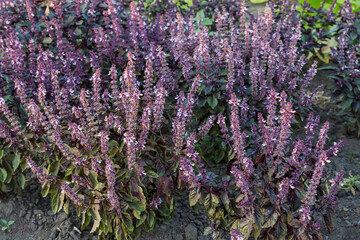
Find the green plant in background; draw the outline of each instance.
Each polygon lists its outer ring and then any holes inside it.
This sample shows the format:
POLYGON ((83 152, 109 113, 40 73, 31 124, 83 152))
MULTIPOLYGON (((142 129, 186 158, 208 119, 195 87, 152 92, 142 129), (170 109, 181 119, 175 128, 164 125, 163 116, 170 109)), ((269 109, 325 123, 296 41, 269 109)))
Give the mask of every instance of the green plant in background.
POLYGON ((332 99, 339 102, 342 109, 337 115, 347 116, 347 123, 349 131, 355 133, 360 137, 360 64, 358 60, 360 56, 360 46, 358 45, 360 42, 360 17, 348 23, 345 26, 337 40, 340 43, 334 52, 333 50, 332 59, 336 65, 326 66, 320 69, 329 70, 329 76, 332 81, 328 86, 332 93, 332 99))
POLYGON ((250 0, 251 3, 258 4, 267 2, 267 0, 250 0))
POLYGON ((11 220, 9 221, 4 220, 6 219, 1 219, 0 222, 2 226, 1 230, 3 231, 10 230, 10 226, 16 221, 11 220))
POLYGON ((342 189, 346 191, 351 191, 352 194, 355 195, 355 190, 358 189, 360 182, 360 176, 353 176, 350 170, 349 175, 349 177, 347 178, 343 178, 343 180, 340 186, 340 189, 342 189))
MULTIPOLYGON (((346 0, 327 0, 323 1, 319 0, 307 0, 306 3, 317 9, 321 8, 322 6, 325 10, 329 10, 331 9, 333 4, 335 4, 333 7, 333 12, 335 13, 339 13, 340 7, 343 7, 346 0)), ((360 10, 360 1, 358 0, 350 0, 350 4, 351 4, 353 9, 353 13, 354 13, 360 10)), ((298 0, 300 4, 304 4, 304 0, 298 0)))
MULTIPOLYGON (((308 58, 315 57, 326 63, 328 63, 331 58, 331 47, 334 47, 336 44, 334 37, 336 34, 338 29, 335 22, 333 17, 330 18, 327 10, 323 8, 317 8, 312 5, 308 3, 304 5, 301 1, 300 3, 302 4, 298 4, 296 8, 296 14, 300 16, 301 20, 301 29, 302 35, 300 44, 302 45, 304 52, 308 58)), ((278 7, 277 13, 278 12, 280 17, 283 15, 284 11, 282 6, 283 2, 281 1, 277 1, 278 7)), ((287 8, 287 12, 291 15, 291 8, 287 8)))
MULTIPOLYGON (((337 46, 336 38, 338 37, 343 26, 343 22, 340 14, 345 14, 339 9, 352 7, 352 12, 355 13, 360 10, 360 1, 354 0, 328 0, 324 1, 316 0, 308 0, 305 5, 303 0, 298 0, 299 4, 297 5, 296 12, 301 16, 302 30, 302 42, 305 52, 309 58, 311 57, 315 57, 319 59, 323 62, 328 63, 331 61, 332 48, 337 46)), ((275 1, 280 7, 280 9, 290 1, 275 1)), ((279 16, 283 15, 284 11, 280 11, 279 16)), ((291 12, 289 7, 287 11, 291 12)))
POLYGON ((189 10, 189 8, 193 7, 193 1, 191 0, 173 0, 174 2, 180 9, 189 10))
POLYGON ((0 149, 0 192, 8 192, 13 191, 19 194, 20 193, 20 189, 24 189, 25 183, 26 181, 25 176, 23 173, 26 167, 25 159, 21 159, 21 154, 17 151, 15 151, 10 148, 2 146, 0 149))
POLYGON ((350 153, 349 161, 352 161, 350 162, 354 161, 355 153, 353 152, 350 153))

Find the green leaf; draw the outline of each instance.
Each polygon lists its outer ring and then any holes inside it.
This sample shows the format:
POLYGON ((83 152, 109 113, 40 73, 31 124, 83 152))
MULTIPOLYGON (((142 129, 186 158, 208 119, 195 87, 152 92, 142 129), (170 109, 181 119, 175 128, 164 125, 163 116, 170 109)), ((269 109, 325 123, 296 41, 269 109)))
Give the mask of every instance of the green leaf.
POLYGON ((212 207, 215 208, 217 207, 220 201, 219 197, 213 193, 211 193, 211 197, 212 207))
POLYGON ((148 213, 147 222, 150 230, 151 229, 154 227, 155 223, 155 212, 151 211, 149 212, 148 213))
POLYGON ((1 168, 0 169, 0 182, 5 182, 6 178, 7 178, 7 171, 5 169, 1 168))
POLYGON ((140 211, 141 212, 145 211, 146 207, 147 206, 140 201, 140 200, 135 199, 134 198, 132 202, 128 202, 129 207, 134 210, 140 211))
POLYGON ((137 220, 136 227, 137 228, 143 224, 146 219, 147 214, 146 213, 142 213, 141 217, 140 218, 138 222, 137 220))
POLYGON ((277 231, 277 235, 279 240, 286 240, 287 229, 287 225, 286 224, 281 222, 282 223, 278 224, 277 230, 275 231, 277 231))
POLYGON ((21 163, 20 161, 20 166, 23 172, 27 167, 27 165, 26 158, 27 157, 25 154, 22 158, 21 163))
POLYGON ((135 218, 139 220, 140 218, 141 220, 141 212, 136 210, 133 210, 133 214, 135 218))
POLYGON ((26 180, 25 176, 22 174, 21 173, 18 177, 18 183, 21 188, 24 189, 25 184, 26 180))
POLYGON ((253 229, 251 235, 252 236, 256 239, 254 240, 257 240, 259 237, 261 233, 261 229, 258 225, 254 224, 253 225, 253 229))
POLYGON ((60 161, 56 161, 52 163, 51 163, 48 168, 47 170, 47 174, 52 174, 57 175, 59 170, 60 165, 60 161))
POLYGON ((1 149, 0 152, 0 160, 4 155, 4 149, 1 149))
POLYGON ((6 177, 5 181, 6 183, 10 183, 12 179, 12 177, 14 173, 13 169, 11 165, 5 161, 4 163, 3 161, 3 165, 6 171, 6 177))
POLYGON ((228 195, 228 192, 226 191, 222 193, 221 198, 222 201, 225 209, 228 212, 230 212, 231 208, 230 210, 230 199, 228 195))
POLYGON ((189 192, 189 197, 190 207, 191 207, 195 206, 198 202, 201 196, 201 194, 199 190, 199 188, 192 188, 189 192))
POLYGON ((348 109, 351 105, 353 101, 353 99, 349 98, 348 98, 341 102, 342 109, 348 109))
POLYGON ((225 151, 224 151, 221 149, 217 149, 214 154, 214 162, 217 163, 221 162, 225 156, 225 151))
POLYGON ((42 188, 41 193, 42 197, 46 197, 48 195, 50 188, 50 184, 48 183, 44 183, 46 184, 42 186, 42 188))
POLYGON ((20 153, 18 152, 15 153, 12 163, 14 172, 16 169, 17 169, 21 161, 20 157, 20 153))
POLYGON ((122 214, 121 219, 125 226, 126 226, 128 233, 132 233, 134 229, 134 228, 131 216, 127 213, 125 212, 123 213, 122 214))
POLYGON ((98 181, 97 179, 98 175, 92 170, 90 171, 88 176, 91 183, 94 187, 96 190, 97 184, 98 186, 98 181))
POLYGON ((52 38, 48 37, 46 37, 43 39, 43 43, 49 44, 52 43, 53 39, 52 41, 52 38))
POLYGON ((65 192, 61 192, 60 195, 59 206, 58 211, 59 213, 62 209, 64 205, 65 195, 66 195, 65 192))
POLYGON ((262 228, 266 228, 273 227, 276 223, 278 219, 279 215, 279 213, 277 212, 275 212, 270 215, 262 226, 262 228))
POLYGON ((146 172, 148 176, 149 175, 151 177, 156 178, 160 177, 159 176, 156 172, 150 169, 149 168, 146 172))
POLYGON ((88 209, 87 211, 83 212, 82 216, 82 220, 81 231, 85 229, 89 224, 91 219, 91 215, 88 209))
POLYGON ((205 237, 206 236, 210 235, 213 231, 213 229, 209 226, 207 227, 205 227, 204 232, 205 237))
POLYGON ((218 101, 216 97, 214 96, 210 96, 208 97, 207 98, 207 102, 212 109, 213 109, 218 105, 218 101))
POLYGON ((231 228, 234 228, 239 230, 239 231, 242 235, 244 239, 248 239, 252 231, 252 219, 246 218, 241 218, 243 219, 238 219, 233 223, 231 228))
POLYGON ((205 89, 205 95, 209 95, 212 91, 213 87, 213 85, 208 85, 210 86, 206 86, 205 89))
POLYGON ((318 68, 318 71, 325 70, 337 70, 338 68, 334 66, 326 66, 324 67, 318 68))
POLYGON ((75 165, 71 165, 73 166, 68 167, 65 172, 65 177, 73 174, 73 170, 77 167, 75 165))
POLYGON ((64 212, 67 214, 69 214, 69 200, 66 198, 63 208, 64 212))
POLYGON ((1 219, 0 221, 2 225, 7 225, 7 221, 5 219, 1 219))
POLYGON ((162 206, 164 207, 158 208, 159 213, 163 216, 165 217, 169 217, 171 214, 169 208, 166 206, 162 206))
POLYGON ((52 194, 51 199, 51 206, 54 213, 57 213, 58 210, 60 195, 58 190, 56 193, 52 194))
POLYGON ((205 198, 204 199, 204 203, 203 204, 206 210, 210 209, 211 205, 211 201, 210 194, 207 194, 205 198))
POLYGON ((207 18, 203 18, 202 21, 202 25, 207 26, 211 26, 213 23, 211 19, 207 18))
POLYGON ((267 2, 267 0, 250 0, 250 2, 254 4, 258 4, 267 2))
POLYGON ((261 209, 257 207, 255 207, 254 210, 255 210, 254 213, 254 218, 256 225, 260 226, 264 223, 265 219, 264 218, 264 214, 262 214, 266 211, 263 209, 261 209))

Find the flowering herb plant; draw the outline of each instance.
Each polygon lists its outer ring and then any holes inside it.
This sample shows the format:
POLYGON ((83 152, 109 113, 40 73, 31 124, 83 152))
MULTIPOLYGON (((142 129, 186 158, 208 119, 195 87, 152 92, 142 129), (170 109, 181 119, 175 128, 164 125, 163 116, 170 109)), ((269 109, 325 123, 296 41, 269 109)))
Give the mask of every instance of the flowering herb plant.
POLYGON ((344 115, 350 115, 347 122, 351 132, 355 132, 360 137, 360 65, 359 61, 360 41, 360 34, 359 30, 360 24, 360 16, 358 11, 353 15, 351 3, 347 0, 345 6, 340 9, 339 15, 339 19, 337 23, 340 29, 340 33, 337 39, 338 44, 337 47, 333 48, 332 55, 333 61, 335 64, 331 66, 326 66, 321 69, 329 70, 329 74, 332 81, 328 88, 332 91, 332 98, 336 100, 340 99, 340 103, 342 110, 339 114, 344 115))
MULTIPOLYGON (((179 14, 170 29, 171 39, 171 55, 177 63, 175 70, 184 73, 185 79, 179 78, 178 82, 180 87, 188 87, 190 83, 187 79, 192 76, 199 74, 204 80, 200 86, 199 103, 196 107, 196 116, 194 126, 199 125, 196 120, 202 122, 211 115, 223 114, 229 111, 227 103, 232 91, 238 92, 241 99, 242 126, 250 131, 250 125, 257 113, 262 111, 266 94, 273 87, 285 92, 294 101, 294 106, 301 115, 312 107, 312 99, 318 90, 310 93, 306 90, 311 81, 316 74, 316 62, 306 70, 304 66, 307 62, 304 55, 298 54, 302 49, 297 46, 301 36, 300 18, 296 17, 276 20, 270 7, 265 9, 265 13, 257 18, 248 14, 244 3, 238 2, 236 11, 228 12, 225 6, 215 12, 214 24, 208 25, 207 21, 203 23, 202 20, 211 18, 206 13, 202 12, 202 16, 198 17, 195 23, 179 14)), ((218 162, 226 159, 227 146, 221 146, 220 129, 215 126, 202 142, 202 151, 206 159, 218 162)), ((175 72, 175 76, 181 76, 180 73, 175 72)))
MULTIPOLYGON (((98 230, 100 234, 115 234, 118 239, 124 239, 136 229, 144 228, 148 231, 154 227, 156 213, 161 220, 171 217, 174 207, 173 197, 174 187, 173 173, 177 168, 184 169, 181 157, 187 125, 196 97, 200 76, 194 80, 190 91, 183 99, 179 99, 172 126, 163 122, 164 108, 166 92, 160 80, 151 91, 155 93, 152 98, 139 90, 134 70, 133 56, 129 53, 129 62, 122 76, 121 88, 118 84, 118 78, 115 66, 111 68, 110 76, 111 80, 107 86, 114 98, 112 102, 100 94, 106 85, 101 79, 101 70, 97 69, 92 78, 92 87, 90 91, 82 88, 79 95, 72 94, 70 102, 64 102, 60 97, 59 82, 55 72, 52 73, 51 95, 46 89, 44 83, 39 83, 37 100, 27 97, 23 88, 16 88, 25 110, 29 117, 26 129, 22 128, 15 117, 11 118, 10 111, 3 98, 0 98, 0 106, 11 126, 19 126, 18 135, 24 140, 23 144, 31 150, 25 161, 42 185, 42 196, 51 195, 51 205, 55 213, 63 209, 68 212, 70 200, 76 205, 78 214, 82 216, 82 228, 84 228, 93 220, 92 231, 98 230), (168 128, 173 133, 172 137, 161 133, 168 128), (68 114, 62 116, 61 110, 68 114), (89 98, 90 92, 94 98, 89 98)), ((205 122, 198 133, 192 133, 190 138, 195 141, 207 134, 208 129, 212 126, 212 122, 205 122)), ((7 136, 9 141, 15 140, 15 136, 7 136)), ((187 178, 192 177, 185 174, 187 178)))
POLYGON ((316 63, 304 72, 305 55, 298 56, 298 42, 301 36, 300 19, 292 15, 277 22, 271 9, 266 9, 265 15, 258 18, 246 14, 245 3, 239 3, 236 13, 227 11, 226 7, 217 10, 213 25, 199 14, 196 19, 171 9, 156 18, 142 13, 144 5, 133 2, 128 6, 108 0, 48 2, 39 5, 27 0, 15 8, 10 1, 1 5, 0 28, 0 112, 2 121, 1 136, 8 144, 18 143, 26 152, 21 158, 42 183, 42 196, 50 195, 53 212, 68 211, 70 202, 75 204, 78 215, 82 217, 82 229, 92 223, 92 231, 99 231, 99 236, 114 235, 118 239, 126 239, 141 229, 149 230, 154 227, 155 219, 168 219, 173 215, 175 190, 190 189, 190 206, 203 203, 213 224, 207 231, 217 237, 217 227, 229 228, 234 238, 262 237, 268 234, 278 237, 287 236, 302 237, 317 234, 317 224, 313 224, 312 213, 331 208, 341 175, 336 178, 331 193, 323 193, 319 178, 324 175, 323 165, 341 143, 326 151, 324 146, 328 124, 322 128, 316 146, 312 142, 317 118, 309 117, 308 138, 291 143, 291 123, 295 118, 293 108, 300 111, 309 107, 316 91, 309 93, 306 89, 316 72, 316 63), (228 159, 227 177, 223 181, 215 178, 206 168, 206 162, 212 160, 219 162, 228 159), (262 116, 267 113, 266 122, 262 116))
POLYGON ((321 225, 315 217, 316 213, 322 213, 329 231, 333 229, 332 224, 329 220, 334 214, 333 208, 337 205, 335 195, 344 174, 340 173, 333 179, 331 189, 327 191, 323 184, 326 180, 326 173, 324 166, 343 144, 343 142, 336 143, 326 151, 325 146, 329 122, 324 123, 315 141, 316 128, 319 122, 319 118, 310 113, 306 127, 306 139, 296 139, 291 145, 291 123, 294 118, 294 111, 284 92, 279 95, 272 89, 266 102, 267 114, 266 118, 259 112, 258 121, 253 125, 251 137, 240 125, 239 101, 233 93, 229 102, 231 106, 230 129, 224 128, 224 117, 220 114, 217 121, 222 128, 225 143, 230 145, 233 153, 229 164, 226 179, 217 179, 217 184, 201 186, 191 183, 190 197, 190 204, 194 206, 198 204, 203 204, 213 224, 205 230, 206 234, 211 234, 215 239, 219 234, 217 228, 225 227, 230 228, 233 239, 247 239, 251 237, 258 239, 265 239, 269 237, 275 239, 322 239, 318 231, 321 225))

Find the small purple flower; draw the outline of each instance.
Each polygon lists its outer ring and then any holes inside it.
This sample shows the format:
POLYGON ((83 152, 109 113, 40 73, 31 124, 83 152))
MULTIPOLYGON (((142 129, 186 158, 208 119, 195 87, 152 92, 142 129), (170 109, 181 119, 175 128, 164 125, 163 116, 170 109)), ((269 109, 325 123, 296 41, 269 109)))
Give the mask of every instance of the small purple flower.
POLYGON ((337 143, 333 143, 335 144, 327 150, 327 153, 328 157, 332 156, 336 156, 340 148, 344 146, 345 142, 346 141, 342 140, 337 143))
POLYGON ((161 198, 157 198, 153 200, 152 201, 150 204, 150 208, 153 209, 157 209, 162 202, 162 199, 161 198))
POLYGON ((78 194, 74 192, 74 190, 70 187, 68 182, 64 182, 61 184, 61 188, 64 193, 65 191, 65 193, 76 205, 80 206, 84 205, 86 209, 88 206, 88 205, 84 198, 81 198, 78 194))
POLYGON ((228 134, 228 129, 226 125, 225 118, 222 114, 219 113, 218 116, 218 120, 217 122, 220 128, 220 131, 222 135, 220 136, 226 141, 224 142, 229 143, 230 139, 229 135, 228 134))
POLYGON ((93 158, 95 157, 91 158, 92 171, 93 169, 97 174, 101 175, 105 175, 105 173, 103 169, 100 164, 101 164, 101 160, 98 158, 93 158))
POLYGON ((126 154, 127 158, 128 165, 128 169, 131 170, 135 167, 137 158, 137 146, 138 144, 133 133, 129 131, 127 133, 126 131, 124 135, 125 137, 125 141, 127 148, 126 154))
POLYGON ((242 236, 238 230, 234 228, 232 228, 231 231, 231 240, 244 240, 243 236, 242 236))
POLYGON ((31 170, 37 177, 40 182, 40 183, 44 184, 45 183, 54 183, 56 178, 55 176, 46 174, 41 168, 36 165, 34 161, 29 157, 27 157, 26 161, 31 170))
POLYGON ((160 87, 156 86, 154 93, 155 93, 155 100, 153 108, 153 114, 154 118, 152 126, 153 128, 153 130, 158 130, 161 126, 163 115, 165 101, 166 95, 167 97, 167 92, 165 88, 166 87, 160 87))
POLYGON ((77 175, 73 174, 72 177, 72 181, 77 183, 78 184, 86 187, 88 185, 85 179, 77 175))
POLYGON ((99 135, 100 135, 101 139, 101 153, 105 155, 107 155, 109 152, 109 133, 106 131, 101 131, 99 135))
POLYGON ((320 155, 321 151, 323 151, 324 147, 327 137, 327 133, 329 129, 329 123, 330 122, 326 121, 323 126, 321 130, 320 131, 317 144, 316 143, 315 153, 317 156, 320 155))
POLYGON ((316 230, 320 230, 322 225, 320 222, 316 221, 315 221, 312 226, 314 226, 312 227, 316 230))
POLYGON ((299 210, 300 216, 300 221, 304 228, 307 226, 311 218, 311 216, 310 207, 305 205, 299 210))
POLYGON ((210 116, 208 120, 204 122, 202 126, 199 127, 199 138, 201 138, 207 135, 210 130, 212 127, 214 123, 214 120, 215 116, 213 115, 211 116, 210 116))
POLYGON ((238 168, 234 165, 233 165, 231 170, 231 174, 233 174, 236 180, 236 186, 242 191, 245 196, 245 197, 246 202, 251 194, 248 182, 246 178, 242 172, 240 172, 238 168))
POLYGON ((142 164, 137 164, 136 169, 136 173, 138 177, 145 176, 146 174, 146 173, 142 164))
POLYGON ((277 196, 277 201, 280 207, 283 204, 287 197, 289 190, 290 186, 291 188, 292 186, 289 178, 284 178, 282 182, 280 184, 279 188, 279 192, 277 196))
POLYGON ((316 190, 319 184, 323 174, 323 169, 325 164, 328 160, 327 156, 326 151, 322 151, 319 157, 314 170, 312 178, 311 178, 307 193, 306 194, 304 201, 304 205, 313 205, 313 201, 316 194, 316 190))
POLYGON ((106 158, 106 165, 105 169, 108 186, 108 198, 112 207, 118 211, 119 214, 121 211, 119 199, 115 191, 116 182, 115 177, 115 173, 112 162, 110 158, 106 158))
POLYGON ((334 179, 330 180, 330 181, 332 184, 331 188, 329 192, 324 198, 325 201, 327 202, 331 202, 331 205, 334 202, 336 202, 335 199, 337 193, 343 177, 344 176, 344 172, 340 172, 334 179))

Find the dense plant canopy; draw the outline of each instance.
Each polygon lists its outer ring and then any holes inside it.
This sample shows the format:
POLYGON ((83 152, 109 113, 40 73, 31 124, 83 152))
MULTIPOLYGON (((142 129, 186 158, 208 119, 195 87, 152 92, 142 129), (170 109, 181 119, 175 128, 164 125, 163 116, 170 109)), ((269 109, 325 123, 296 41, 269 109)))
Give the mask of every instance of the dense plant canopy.
MULTIPOLYGON (((10 189, 4 182, 15 188, 24 187, 25 177, 20 171, 30 168, 42 185, 42 196, 50 195, 53 212, 68 211, 70 202, 74 204, 85 228, 92 222, 92 231, 97 231, 100 238, 112 234, 118 239, 128 239, 141 229, 152 230, 156 220, 171 219, 175 207, 174 198, 176 192, 187 190, 192 208, 203 204, 212 223, 204 232, 217 239, 219 228, 227 229, 234 239, 265 239, 321 239, 316 214, 334 215, 335 197, 343 172, 335 177, 330 188, 323 188, 327 178, 324 166, 344 143, 339 141, 329 149, 325 147, 329 122, 325 123, 317 134, 319 118, 311 112, 317 90, 310 91, 309 86, 317 71, 317 61, 308 64, 307 55, 331 35, 306 38, 307 29, 312 27, 313 15, 298 11, 290 1, 285 1, 283 5, 271 4, 257 18, 246 11, 245 2, 237 1, 236 8, 230 8, 229 2, 207 3, 192 1, 119 2, 109 0, 44 2, 20 1, 0 1, 0 137, 4 142, 0 151, 0 184, 2 192, 10 189), (305 139, 296 139, 292 133, 292 124, 304 119, 308 118, 305 139), (209 162, 226 165, 227 171, 221 176, 214 175, 207 167, 209 162)), ((350 2, 339 12, 343 26, 339 31, 339 47, 332 52, 342 72, 336 72, 334 79, 345 83, 336 82, 336 95, 345 94, 346 107, 355 114, 359 113, 358 84, 357 38, 351 35, 358 23, 359 15, 352 15, 350 2), (344 67, 345 57, 353 64, 344 67), (356 41, 352 48, 348 48, 349 41, 356 41), (343 85, 349 89, 344 93, 343 85)), ((338 20, 331 15, 331 21, 319 20, 330 25, 338 20)), ((321 17, 329 17, 323 11, 321 17)))

